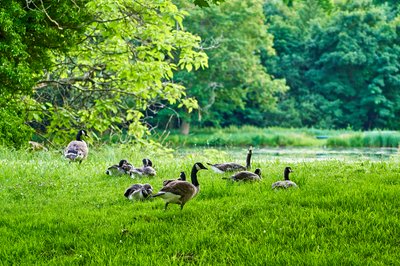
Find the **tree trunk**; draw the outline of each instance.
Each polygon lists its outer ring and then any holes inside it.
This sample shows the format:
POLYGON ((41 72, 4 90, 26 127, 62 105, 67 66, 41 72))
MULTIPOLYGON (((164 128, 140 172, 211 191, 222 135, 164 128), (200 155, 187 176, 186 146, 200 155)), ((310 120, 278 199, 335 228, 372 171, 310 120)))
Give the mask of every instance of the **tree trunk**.
POLYGON ((187 121, 182 121, 181 127, 180 130, 181 134, 186 135, 188 135, 190 130, 190 123, 186 122, 187 121))

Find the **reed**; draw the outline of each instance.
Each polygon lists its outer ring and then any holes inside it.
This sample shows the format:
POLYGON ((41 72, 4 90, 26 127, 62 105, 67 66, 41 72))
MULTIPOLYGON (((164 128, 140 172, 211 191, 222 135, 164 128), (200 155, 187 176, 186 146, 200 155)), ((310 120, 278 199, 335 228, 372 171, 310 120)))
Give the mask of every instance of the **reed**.
MULTIPOLYGON (((394 131, 386 131, 380 130, 360 132, 361 131, 341 130, 324 130, 309 128, 280 128, 276 127, 266 128, 259 128, 251 126, 238 127, 232 126, 227 128, 194 128, 190 135, 183 135, 176 131, 171 131, 169 135, 163 139, 164 144, 173 147, 181 147, 202 146, 206 147, 239 146, 246 146, 283 147, 321 147, 323 146, 332 147, 398 147, 400 142, 400 132, 394 131)), ((152 137, 156 140, 159 136, 158 132, 152 137)))
POLYGON ((398 147, 400 142, 400 133, 396 131, 370 131, 366 132, 356 132, 339 135, 328 138, 326 145, 330 147, 398 147))

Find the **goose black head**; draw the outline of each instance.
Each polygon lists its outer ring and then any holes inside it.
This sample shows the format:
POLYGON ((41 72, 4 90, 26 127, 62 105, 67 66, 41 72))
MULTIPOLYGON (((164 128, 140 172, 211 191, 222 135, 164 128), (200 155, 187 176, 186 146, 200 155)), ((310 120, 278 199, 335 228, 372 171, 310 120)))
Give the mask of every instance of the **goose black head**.
POLYGON ((142 160, 143 164, 144 167, 148 166, 152 167, 153 165, 151 160, 147 158, 146 158, 142 160))
POLYGON ((76 140, 81 141, 82 136, 89 137, 86 131, 84 130, 79 130, 76 137, 76 140))
POLYGON ((261 178, 261 169, 259 168, 257 168, 254 173, 257 175, 261 178))
POLYGON ((202 163, 198 162, 196 163, 194 164, 196 165, 194 165, 197 171, 204 169, 204 170, 208 170, 209 169, 205 167, 202 163))
POLYGON ((123 159, 121 161, 120 159, 119 166, 120 167, 124 166, 123 165, 128 163, 127 160, 123 159))
POLYGON ((285 167, 284 174, 284 176, 285 180, 289 180, 289 173, 293 172, 294 171, 290 168, 292 167, 285 167))
POLYGON ((183 172, 180 172, 180 176, 179 176, 178 180, 185 181, 186 181, 186 176, 185 172, 181 171, 183 172))
POLYGON ((285 167, 285 173, 290 173, 294 171, 290 168, 292 167, 285 167))

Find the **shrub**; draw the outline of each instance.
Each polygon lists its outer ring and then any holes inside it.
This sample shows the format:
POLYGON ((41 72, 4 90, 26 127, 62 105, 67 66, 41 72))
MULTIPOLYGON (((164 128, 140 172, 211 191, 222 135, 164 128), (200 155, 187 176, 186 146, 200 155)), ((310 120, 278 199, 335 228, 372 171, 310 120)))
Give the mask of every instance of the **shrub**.
POLYGON ((21 111, 11 108, 2 108, 0 111, 0 143, 4 146, 17 148, 21 148, 22 146, 26 146, 32 135, 33 129, 24 123, 25 122, 22 115, 21 111))

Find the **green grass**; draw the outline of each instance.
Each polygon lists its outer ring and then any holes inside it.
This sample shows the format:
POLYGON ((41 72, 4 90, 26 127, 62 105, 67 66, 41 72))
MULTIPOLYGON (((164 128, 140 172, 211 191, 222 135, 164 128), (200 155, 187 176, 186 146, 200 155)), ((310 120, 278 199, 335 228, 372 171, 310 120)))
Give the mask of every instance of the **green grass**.
POLYGON ((158 133, 152 137, 173 147, 180 146, 185 146, 189 147, 196 146, 209 146, 213 147, 230 146, 247 146, 251 145, 256 146, 281 147, 283 146, 296 147, 319 147, 323 146, 332 147, 398 147, 400 143, 400 132, 394 131, 382 131, 378 130, 365 132, 346 130, 324 130, 309 128, 280 128, 276 127, 266 128, 259 128, 252 126, 247 126, 239 127, 232 126, 227 128, 194 128, 189 135, 183 135, 176 131, 171 131, 168 135, 163 132, 163 134, 158 133))
POLYGON ((170 205, 167 211, 163 210, 164 204, 161 199, 133 203, 123 197, 124 190, 131 184, 137 182, 150 182, 157 192, 164 179, 177 177, 182 169, 188 172, 195 161, 214 162, 233 159, 227 154, 213 150, 180 154, 161 154, 132 147, 104 147, 91 152, 87 161, 80 165, 67 163, 57 151, 31 153, 0 149, 1 172, 0 177, 0 260, 2 265, 75 265, 79 264, 120 265, 339 265, 395 265, 400 260, 399 247, 400 187, 400 166, 396 159, 384 162, 359 161, 350 163, 341 161, 296 162, 289 165, 295 170, 291 177, 301 189, 284 191, 271 191, 271 183, 282 178, 283 169, 287 164, 281 161, 266 161, 254 155, 253 168, 260 167, 263 173, 263 181, 258 183, 232 183, 221 179, 222 175, 202 170, 199 174, 201 190, 198 196, 186 204, 182 212, 177 205, 170 205), (158 171, 156 177, 133 180, 128 177, 110 177, 103 174, 106 167, 125 157, 137 165, 145 155, 152 158, 158 171))

